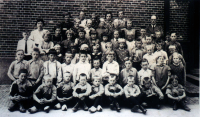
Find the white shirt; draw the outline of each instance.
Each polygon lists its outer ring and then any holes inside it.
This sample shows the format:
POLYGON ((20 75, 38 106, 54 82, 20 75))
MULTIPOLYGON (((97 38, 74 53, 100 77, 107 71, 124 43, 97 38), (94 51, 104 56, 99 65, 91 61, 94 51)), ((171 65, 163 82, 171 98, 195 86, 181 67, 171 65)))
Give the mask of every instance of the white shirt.
POLYGON ((101 50, 103 54, 107 49, 106 48, 106 43, 108 42, 101 42, 101 50))
POLYGON ((168 56, 166 52, 162 50, 159 51, 155 51, 154 54, 155 58, 157 58, 159 56, 163 56, 165 58, 164 61, 165 65, 168 60, 168 56))
POLYGON ((45 62, 44 63, 43 67, 44 65, 44 75, 49 75, 47 74, 51 75, 51 78, 57 78, 59 70, 60 70, 61 66, 60 62, 59 62, 56 60, 55 59, 52 63, 50 60, 45 62))
MULTIPOLYGON (((25 55, 32 55, 31 54, 31 53, 33 49, 35 46, 35 45, 34 41, 33 41, 29 39, 27 41, 27 54, 25 53, 25 55)), ((17 50, 21 49, 24 50, 24 53, 25 51, 25 39, 22 39, 18 41, 17 50)))
POLYGON ((69 72, 71 73, 71 76, 73 76, 73 73, 75 64, 70 63, 68 66, 66 63, 62 63, 64 64, 61 64, 61 69, 59 69, 57 81, 58 83, 62 81, 64 73, 69 72))
POLYGON ((139 80, 139 84, 142 85, 143 85, 143 82, 144 76, 148 76, 148 77, 152 76, 152 71, 148 69, 147 70, 141 69, 138 73, 139 80))
POLYGON ((43 40, 43 38, 42 37, 45 32, 49 30, 43 29, 42 31, 38 31, 38 29, 36 29, 32 31, 29 37, 29 39, 33 40, 36 44, 40 44, 38 46, 39 48, 41 44, 43 40))
POLYGON ((150 66, 156 63, 155 57, 154 54, 149 55, 148 53, 144 55, 143 58, 143 59, 147 59, 150 66))
POLYGON ((135 47, 135 41, 131 41, 130 43, 130 41, 126 41, 128 52, 129 50, 129 55, 132 56, 132 49, 136 48, 135 47))
POLYGON ((111 62, 107 61, 103 64, 102 72, 102 76, 106 75, 104 74, 108 72, 110 73, 113 73, 117 75, 119 75, 119 64, 115 61, 114 60, 110 63, 111 62))

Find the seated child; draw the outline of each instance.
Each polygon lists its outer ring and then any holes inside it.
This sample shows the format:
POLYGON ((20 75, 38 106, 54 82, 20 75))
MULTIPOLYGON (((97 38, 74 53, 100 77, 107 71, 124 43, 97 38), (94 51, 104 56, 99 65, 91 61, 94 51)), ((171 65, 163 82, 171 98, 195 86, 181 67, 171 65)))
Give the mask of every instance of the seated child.
POLYGON ((95 44, 100 44, 99 38, 98 40, 97 37, 97 32, 94 30, 90 30, 89 35, 90 33, 90 40, 89 38, 90 43, 90 47, 97 45, 95 44))
POLYGON ((59 44, 60 45, 63 39, 61 31, 61 26, 60 25, 56 25, 54 28, 54 33, 55 33, 52 37, 52 42, 55 44, 53 45, 59 44))
POLYGON ((105 25, 105 21, 104 20, 100 20, 100 22, 98 28, 96 29, 97 33, 98 39, 101 39, 101 35, 105 32, 106 32, 105 25))
POLYGON ((143 84, 141 89, 142 95, 141 100, 147 104, 147 107, 157 107, 155 108, 160 109, 160 101, 164 99, 164 95, 163 94, 159 88, 153 84, 152 83, 151 79, 149 77, 145 77, 143 81, 143 84))
POLYGON ((186 95, 184 87, 180 84, 179 85, 178 78, 176 75, 172 75, 170 81, 171 79, 170 85, 169 83, 166 90, 166 94, 167 96, 173 104, 173 110, 177 110, 179 105, 180 106, 185 110, 188 111, 190 111, 190 108, 186 106, 185 101, 184 103, 184 98, 186 98, 186 95))
POLYGON ((58 84, 57 89, 57 99, 58 103, 56 104, 54 108, 56 109, 60 109, 62 105, 62 111, 66 111, 67 109, 67 103, 71 103, 70 102, 73 97, 72 95, 74 84, 70 81, 72 76, 72 74, 70 72, 67 72, 63 73, 63 81, 58 84))
POLYGON ((65 54, 65 59, 64 57, 65 61, 65 62, 61 64, 61 68, 59 70, 57 79, 57 83, 60 83, 63 79, 63 77, 66 72, 70 72, 72 76, 73 74, 75 64, 71 63, 72 57, 73 59, 73 53, 72 55, 71 51, 67 51, 65 54))
POLYGON ((27 111, 25 110, 30 107, 31 107, 32 99, 33 90, 32 87, 31 83, 26 79, 27 77, 28 71, 25 69, 20 69, 19 74, 19 79, 15 80, 12 84, 10 90, 9 98, 11 101, 12 102, 8 109, 8 110, 12 112, 13 111, 17 109, 19 109, 19 111, 23 113, 27 111))
POLYGON ((78 51, 80 49, 81 45, 85 44, 90 45, 89 40, 85 38, 85 34, 86 34, 85 30, 83 28, 79 28, 78 31, 79 38, 76 38, 74 44, 76 47, 77 45, 78 51))
POLYGON ((92 30, 96 30, 90 26, 92 26, 92 20, 91 19, 87 19, 86 24, 86 25, 85 29, 84 29, 86 33, 85 36, 86 39, 90 40, 91 36, 90 38, 90 31, 92 30))
MULTIPOLYGON (((111 51, 113 51, 113 46, 111 42, 107 42, 105 45, 106 50, 104 50, 106 51, 102 53, 102 57, 101 60, 102 64, 106 62, 107 58, 107 54, 111 51)), ((114 59, 116 62, 116 53, 114 53, 114 59)))
POLYGON ((110 101, 110 109, 113 110, 114 108, 115 107, 117 108, 115 109, 119 112, 121 109, 119 105, 118 100, 123 93, 123 89, 120 85, 116 83, 117 79, 117 77, 116 79, 117 75, 109 75, 109 79, 108 82, 109 82, 105 87, 105 95, 108 96, 108 97, 110 101))
POLYGON ((29 39, 28 38, 29 34, 28 31, 23 31, 22 33, 23 39, 19 40, 17 46, 17 50, 22 49, 24 52, 24 60, 30 60, 31 58, 31 53, 33 49, 35 46, 35 44, 33 40, 29 39))
POLYGON ((94 76, 93 79, 92 83, 93 83, 92 87, 92 91, 89 97, 89 99, 90 99, 94 102, 92 107, 90 108, 89 109, 90 112, 93 113, 97 111, 102 111, 102 107, 100 106, 101 102, 102 96, 104 93, 104 87, 101 83, 102 81, 101 77, 97 76, 94 76))
POLYGON ((163 45, 161 41, 157 41, 156 43, 156 47, 157 51, 154 52, 155 59, 156 58, 159 56, 163 56, 164 58, 164 63, 167 64, 168 64, 168 56, 166 52, 165 51, 164 52, 162 48, 163 46, 163 45))
POLYGON ((126 43, 125 39, 121 39, 117 42, 119 43, 119 47, 116 51, 117 59, 117 61, 120 67, 120 70, 124 68, 125 68, 124 63, 125 63, 124 60, 126 57, 129 57, 129 53, 127 49, 125 49, 126 47, 126 43))
POLYGON ((43 66, 44 68, 44 75, 50 75, 53 80, 53 84, 56 85, 57 81, 58 73, 61 67, 60 61, 59 63, 55 58, 57 54, 56 50, 54 49, 50 49, 48 55, 49 60, 44 62, 43 66))
POLYGON ((53 84, 53 80, 50 75, 45 75, 43 78, 43 82, 37 89, 34 93, 33 95, 34 105, 33 107, 29 108, 29 110, 28 110, 30 113, 34 113, 38 111, 39 109, 43 109, 44 111, 48 113, 50 111, 50 107, 54 106, 55 104, 54 105, 57 96, 57 92, 56 88, 53 84))
POLYGON ((146 111, 148 110, 144 109, 144 108, 141 104, 141 98, 140 100, 141 94, 140 96, 141 92, 140 89, 135 83, 134 76, 130 75, 127 77, 127 85, 124 87, 125 99, 128 103, 129 104, 130 104, 132 108, 131 111, 133 112, 137 112, 138 108, 140 108, 140 110, 144 113, 142 114, 146 114, 146 111))
POLYGON ((147 59, 149 64, 149 68, 155 65, 156 61, 154 60, 156 59, 153 53, 153 49, 151 45, 147 46, 146 47, 147 55, 146 53, 143 57, 143 59, 147 59))
POLYGON ((38 48, 34 48, 31 54, 32 55, 32 59, 28 61, 28 69, 27 69, 29 74, 28 75, 28 79, 31 83, 34 88, 35 91, 36 89, 36 88, 42 84, 42 78, 44 74, 44 70, 43 63, 44 63, 40 58, 40 52, 38 48))
POLYGON ((9 67, 7 74, 9 78, 13 81, 17 80, 18 79, 20 74, 19 73, 20 70, 23 69, 27 69, 27 65, 28 65, 26 60, 23 60, 24 55, 24 51, 22 50, 17 50, 16 53, 16 60, 12 62, 10 66, 9 67))
POLYGON ((76 104, 72 109, 75 113, 78 109, 80 105, 82 105, 84 110, 87 111, 88 109, 88 107, 85 102, 86 98, 88 98, 88 97, 91 92, 91 86, 88 82, 87 84, 87 75, 85 73, 81 73, 79 76, 79 82, 75 87, 74 86, 73 97, 77 99, 77 103, 76 104))
POLYGON ((93 80, 94 76, 97 76, 102 78, 102 69, 100 67, 100 59, 96 58, 93 60, 93 67, 95 67, 90 70, 90 77, 92 82, 94 79, 93 80))
POLYGON ((78 63, 74 66, 73 77, 73 81, 76 85, 76 83, 79 79, 79 75, 82 73, 85 73, 87 77, 87 80, 90 80, 90 76, 88 75, 90 75, 91 65, 90 63, 86 62, 87 54, 85 51, 80 51, 79 56, 80 54, 80 59, 78 63))
POLYGON ((125 86, 128 82, 128 76, 131 75, 133 76, 135 82, 138 83, 138 74, 136 69, 132 67, 132 63, 130 59, 131 58, 126 57, 128 58, 125 58, 124 62, 125 60, 125 68, 121 70, 120 75, 120 79, 119 77, 120 81, 120 85, 122 86, 125 86))
POLYGON ((103 33, 101 36, 102 42, 101 40, 100 46, 101 44, 101 52, 103 53, 107 50, 106 47, 107 42, 109 42, 109 35, 107 33, 103 33))

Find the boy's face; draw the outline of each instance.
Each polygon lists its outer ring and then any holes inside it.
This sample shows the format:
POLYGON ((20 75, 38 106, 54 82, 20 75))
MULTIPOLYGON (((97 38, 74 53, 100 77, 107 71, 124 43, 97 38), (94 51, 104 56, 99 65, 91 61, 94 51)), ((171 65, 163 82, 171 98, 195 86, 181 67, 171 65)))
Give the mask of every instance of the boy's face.
POLYGON ((70 40, 71 40, 72 36, 72 35, 68 33, 67 35, 67 39, 70 40))
POLYGON ((86 60, 86 54, 81 54, 80 56, 80 60, 83 62, 87 61, 86 60))
POLYGON ((126 61, 125 60, 125 64, 126 68, 130 69, 132 66, 132 64, 130 60, 126 61))
POLYGON ((136 46, 139 48, 141 48, 142 44, 142 42, 140 41, 136 41, 136 46))
POLYGON ((22 35, 24 39, 28 39, 28 33, 27 32, 23 32, 22 35))
POLYGON ((158 64, 163 64, 164 63, 164 59, 163 56, 160 56, 157 60, 158 64))
POLYGON ((49 54, 48 56, 50 61, 53 62, 55 59, 55 55, 53 54, 49 54))
POLYGON ((140 32, 143 37, 146 33, 146 29, 141 29, 140 32))
POLYGON ((100 60, 94 60, 93 63, 94 68, 97 69, 100 67, 100 60))
POLYGON ((111 19, 111 14, 107 14, 106 16, 106 20, 110 21, 111 19))
POLYGON ((95 86, 99 86, 101 82, 100 79, 94 79, 93 83, 95 86))
POLYGON ((60 28, 56 28, 55 33, 55 35, 57 35, 61 34, 61 29, 60 28))
POLYGON ((116 76, 114 76, 115 78, 109 78, 108 82, 109 82, 110 85, 114 85, 116 83, 116 76))
POLYGON ((33 60, 37 60, 39 57, 39 53, 35 51, 33 51, 32 54, 32 58, 33 60))
POLYGON ((44 36, 44 40, 45 42, 49 41, 49 36, 45 34, 44 36))
POLYGON ((37 22, 37 28, 42 28, 43 27, 43 23, 40 21, 41 22, 37 22))
POLYGON ((69 20, 69 15, 65 15, 64 20, 65 18, 65 22, 68 22, 69 20))
POLYGON ((161 44, 157 44, 156 47, 159 52, 162 48, 161 44))
POLYGON ((80 19, 84 19, 85 15, 85 13, 84 12, 80 12, 80 16, 79 14, 80 19))
POLYGON ((107 55, 107 58, 110 63, 113 61, 114 57, 113 55, 107 55))
POLYGON ((19 76, 19 80, 24 81, 26 78, 27 74, 25 73, 21 73, 19 76))
POLYGON ((68 83, 69 82, 71 78, 71 74, 69 73, 65 73, 63 79, 65 83, 68 83))
POLYGON ((80 23, 80 21, 76 21, 74 26, 77 27, 79 27, 80 23))
POLYGON ((97 47, 93 47, 93 53, 97 54, 98 52, 98 48, 97 47))
POLYGON ((85 37, 85 33, 83 32, 79 32, 79 36, 81 39, 85 37))
POLYGON ((147 48, 147 52, 150 56, 151 55, 153 51, 152 52, 152 48, 147 48))
POLYGON ((172 33, 170 39, 171 37, 171 41, 174 41, 172 42, 176 41, 177 35, 176 37, 176 33, 172 33))
POLYGON ((23 51, 18 51, 16 54, 17 60, 20 61, 23 59, 24 55, 23 51))
POLYGON ((146 37, 146 41, 149 45, 152 41, 151 37, 146 37))
POLYGON ((114 33, 114 38, 119 38, 119 33, 120 32, 116 31, 114 33))
POLYGON ((91 34, 91 37, 93 40, 96 39, 96 34, 91 34))
POLYGON ((160 38, 161 36, 161 32, 156 32, 155 34, 156 38, 160 38))
POLYGON ((131 21, 127 21, 127 27, 132 27, 132 22, 131 21))
POLYGON ((118 14, 119 18, 123 18, 123 11, 119 11, 118 14))
POLYGON ((87 22, 87 26, 90 28, 92 25, 92 20, 88 20, 87 22))
POLYGON ((107 36, 103 36, 103 40, 105 43, 108 39, 108 37, 107 36))
POLYGON ((52 79, 48 78, 49 79, 45 79, 44 82, 45 86, 49 87, 52 86, 52 79))
POLYGON ((86 76, 80 76, 80 83, 81 85, 85 85, 86 83, 86 76))
POLYGON ((74 55, 66 53, 65 56, 66 63, 71 63, 72 57, 74 55))
POLYGON ((119 47, 120 49, 124 49, 125 45, 125 43, 119 43, 119 47))
POLYGON ((135 83, 134 78, 133 77, 129 77, 128 80, 128 85, 131 86, 135 83))
POLYGON ((144 70, 147 70, 148 66, 148 62, 143 62, 142 61, 141 66, 144 70))
POLYGON ((178 81, 179 80, 175 79, 172 81, 172 85, 176 87, 177 85, 178 87, 178 81))
POLYGON ((173 61, 175 64, 179 63, 180 60, 178 56, 176 55, 177 56, 173 56, 173 61))

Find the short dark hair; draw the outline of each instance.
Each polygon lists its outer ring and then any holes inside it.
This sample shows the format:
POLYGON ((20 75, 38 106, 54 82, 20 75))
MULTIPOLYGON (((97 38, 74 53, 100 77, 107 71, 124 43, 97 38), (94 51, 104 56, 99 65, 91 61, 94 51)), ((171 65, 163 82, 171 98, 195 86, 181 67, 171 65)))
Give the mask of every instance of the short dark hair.
POLYGON ((57 53, 55 49, 50 49, 48 53, 48 55, 51 54, 57 55, 57 53))
POLYGON ((36 26, 38 22, 42 22, 44 27, 45 25, 45 23, 43 19, 37 19, 35 24, 36 26))
POLYGON ((87 52, 84 50, 80 50, 79 53, 79 55, 84 54, 87 56, 87 52))
POLYGON ((28 74, 28 73, 27 69, 20 69, 19 74, 20 76, 21 73, 25 73, 28 74))
POLYGON ((85 75, 87 80, 87 75, 85 73, 81 73, 79 76, 79 80, 80 80, 80 76, 84 77, 85 75))
POLYGON ((33 52, 38 52, 40 55, 40 51, 39 48, 35 47, 34 49, 33 47, 33 52))
POLYGON ((108 11, 105 13, 105 20, 107 15, 107 14, 111 14, 111 18, 113 18, 112 12, 108 11))
POLYGON ((85 35, 86 33, 85 31, 84 28, 80 27, 78 30, 78 34, 80 32, 84 32, 85 35))
POLYGON ((144 58, 144 60, 143 58, 141 64, 145 62, 149 63, 148 62, 148 60, 144 58))
POLYGON ((61 25, 60 24, 56 24, 58 25, 54 26, 53 30, 55 31, 55 30, 59 28, 61 31, 61 25))

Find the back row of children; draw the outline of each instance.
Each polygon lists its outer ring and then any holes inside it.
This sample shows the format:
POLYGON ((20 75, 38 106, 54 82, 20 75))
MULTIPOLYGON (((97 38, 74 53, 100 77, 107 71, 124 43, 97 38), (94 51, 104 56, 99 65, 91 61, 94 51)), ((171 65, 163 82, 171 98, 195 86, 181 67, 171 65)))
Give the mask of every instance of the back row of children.
MULTIPOLYGON (((120 27, 118 19, 113 21, 114 26, 109 26, 110 22, 103 20, 99 20, 99 28, 94 29, 94 20, 85 20, 85 26, 81 27, 83 23, 78 19, 75 20, 74 26, 69 23, 69 13, 64 16, 68 21, 54 27, 55 35, 51 36, 50 32, 44 29, 44 20, 38 19, 36 23, 37 30, 32 31, 29 38, 27 32, 22 33, 24 39, 19 40, 16 55, 16 60, 12 62, 9 68, 8 73, 9 78, 13 81, 11 88, 10 97, 12 104, 9 108, 10 112, 18 108, 21 112, 25 112, 28 107, 29 113, 34 113, 41 109, 49 113, 51 107, 58 109, 67 110, 67 105, 73 98, 77 104, 71 109, 76 112, 82 104, 84 110, 88 110, 88 98, 94 102, 89 109, 90 112, 102 111, 101 101, 107 99, 110 101, 110 108, 120 111, 119 100, 123 99, 128 102, 131 102, 131 111, 135 112, 139 109, 145 114, 147 110, 143 106, 160 108, 160 103, 169 98, 173 105, 173 109, 177 111, 177 105, 181 106, 187 111, 191 110, 185 105, 185 62, 182 55, 182 50, 180 44, 176 40, 177 36, 176 33, 171 33, 170 38, 165 41, 161 38, 164 33, 160 30, 155 30, 155 37, 145 33, 146 29, 142 26, 140 30, 141 36, 137 36, 137 32, 132 28, 132 21, 128 20, 124 21, 126 28, 120 27), (30 102, 28 106, 26 101, 30 102), (103 28, 103 26, 109 28, 103 28)), ((105 17, 112 16, 110 12, 105 17)))

